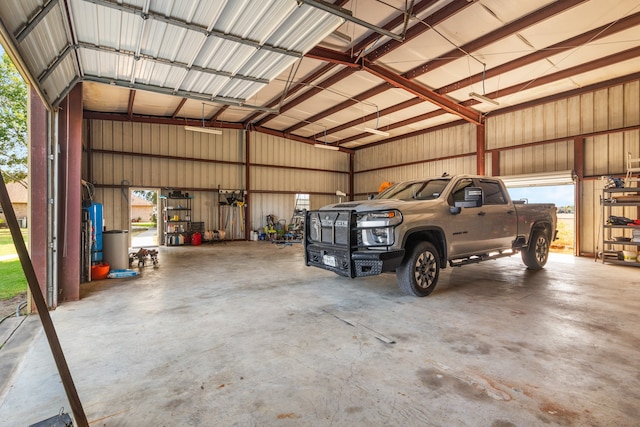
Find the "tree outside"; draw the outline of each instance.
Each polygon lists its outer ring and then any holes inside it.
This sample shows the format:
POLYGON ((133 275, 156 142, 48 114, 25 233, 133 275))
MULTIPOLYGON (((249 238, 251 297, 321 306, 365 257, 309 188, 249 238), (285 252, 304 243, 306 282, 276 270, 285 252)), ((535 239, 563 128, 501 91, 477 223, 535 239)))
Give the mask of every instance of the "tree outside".
POLYGON ((27 86, 6 53, 2 51, 2 61, 0 65, 0 169, 5 182, 19 182, 26 186, 28 152, 27 131, 27 86))
MULTIPOLYGON (((26 187, 28 152, 27 125, 27 86, 4 50, 0 46, 0 53, 2 57, 0 64, 0 171, 5 182, 17 182, 26 187)), ((4 278, 0 282, 0 320, 15 312, 17 305, 24 300, 24 295, 26 291, 26 280, 11 237, 8 230, 0 228, 0 276, 4 278)), ((26 229, 22 232, 26 240, 26 229)))

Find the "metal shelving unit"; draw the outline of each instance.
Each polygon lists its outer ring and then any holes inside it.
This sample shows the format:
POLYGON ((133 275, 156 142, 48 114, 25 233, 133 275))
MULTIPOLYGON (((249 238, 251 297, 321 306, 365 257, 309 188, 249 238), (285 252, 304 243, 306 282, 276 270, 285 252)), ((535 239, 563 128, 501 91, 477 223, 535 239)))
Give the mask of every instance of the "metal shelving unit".
POLYGON ((192 197, 186 196, 161 196, 163 207, 163 224, 164 246, 179 246, 185 244, 186 237, 190 231, 191 217, 191 207, 192 197))
POLYGON ((617 237, 624 237, 632 239, 633 230, 640 230, 640 226, 611 224, 607 223, 611 215, 623 217, 636 218, 640 217, 640 188, 627 188, 604 188, 601 200, 603 225, 602 223, 602 262, 636 267, 640 267, 640 262, 631 262, 618 259, 617 254, 626 250, 632 250, 636 252, 640 249, 640 241, 622 241, 614 239, 617 237), (629 216, 628 211, 634 211, 633 215, 629 216), (638 196, 627 198, 623 196, 638 196), (625 216, 625 207, 627 212, 625 216))

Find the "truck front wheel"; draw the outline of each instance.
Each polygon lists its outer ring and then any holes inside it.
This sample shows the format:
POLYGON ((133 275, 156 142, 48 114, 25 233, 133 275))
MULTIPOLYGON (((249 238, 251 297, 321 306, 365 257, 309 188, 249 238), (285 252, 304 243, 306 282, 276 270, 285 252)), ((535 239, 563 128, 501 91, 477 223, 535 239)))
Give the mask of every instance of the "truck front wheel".
POLYGON ((548 258, 550 245, 548 237, 544 230, 541 229, 533 230, 528 247, 522 251, 521 255, 524 263, 529 269, 536 270, 542 269, 546 263, 548 258))
POLYGON ((436 286, 438 280, 440 268, 438 260, 438 254, 436 248, 430 242, 420 242, 414 248, 402 265, 396 270, 396 274, 399 286, 404 294, 422 297, 427 296, 433 291, 436 286))

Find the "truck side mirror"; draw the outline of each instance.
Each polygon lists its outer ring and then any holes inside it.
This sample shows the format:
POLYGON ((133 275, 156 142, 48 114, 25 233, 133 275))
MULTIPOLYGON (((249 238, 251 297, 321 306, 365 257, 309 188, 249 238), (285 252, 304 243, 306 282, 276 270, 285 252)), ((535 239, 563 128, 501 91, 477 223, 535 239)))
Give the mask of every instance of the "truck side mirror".
POLYGON ((464 207, 469 208, 478 207, 482 207, 484 197, 483 193, 483 189, 479 187, 466 187, 464 190, 464 201, 455 201, 454 206, 460 208, 464 207))

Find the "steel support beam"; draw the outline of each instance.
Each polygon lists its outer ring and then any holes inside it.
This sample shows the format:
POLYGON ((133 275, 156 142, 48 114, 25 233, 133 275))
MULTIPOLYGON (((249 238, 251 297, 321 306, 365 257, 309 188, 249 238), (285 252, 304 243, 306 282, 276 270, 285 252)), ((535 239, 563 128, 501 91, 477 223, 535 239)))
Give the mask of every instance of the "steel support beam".
POLYGON ((48 14, 59 2, 59 0, 49 0, 45 5, 41 7, 35 15, 31 18, 27 24, 16 32, 14 36, 20 44, 30 33, 48 14))
POLYGON ((130 120, 133 116, 133 107, 136 94, 136 90, 130 90, 129 94, 128 109, 128 113, 127 114, 130 120))
POLYGON ((188 98, 182 98, 179 104, 172 115, 171 119, 176 119, 177 116, 186 102, 188 98))
POLYGON ((485 170, 486 144, 485 139, 485 128, 484 124, 476 126, 476 173, 479 175, 485 175, 486 171, 485 170))
MULTIPOLYGON (((454 0, 454 2, 431 15, 428 19, 436 24, 442 21, 471 4, 465 0, 454 0)), ((386 43, 365 57, 373 62, 380 57, 391 52, 401 45, 399 41, 391 40, 386 43)), ((319 87, 328 87, 349 76, 354 70, 349 69, 340 71, 317 85, 319 87)), ((290 107, 287 103, 283 108, 291 108, 309 99, 322 91, 322 89, 310 90, 290 102, 296 102, 290 107)), ((421 25, 416 25, 408 30, 406 36, 405 40, 409 40, 429 30, 429 28, 421 25)), ((419 12, 434 4, 433 0, 425 0, 414 6, 414 14, 419 12)), ((393 28, 402 23, 403 14, 401 14, 390 21, 384 28, 388 29, 393 28)), ((352 51, 358 51, 364 48, 376 38, 358 44, 352 51)), ((274 114, 261 119, 256 125, 261 125, 276 117, 274 114)), ((309 81, 309 83, 320 77, 319 76, 309 81)), ((336 66, 330 62, 331 67, 336 66)), ((352 61, 356 62, 357 58, 352 61)))
MULTIPOLYGON (((578 74, 627 60, 633 59, 640 56, 640 46, 603 58, 562 71, 538 78, 527 83, 518 84, 486 95, 492 98, 495 98, 516 93, 522 90, 529 89, 542 85, 554 82, 578 74)), ((583 88, 577 90, 567 92, 550 97, 544 98, 546 101, 538 100, 513 107, 492 111, 493 115, 508 111, 512 111, 516 109, 522 109, 532 105, 536 105, 554 99, 567 97, 572 93, 584 93, 586 90, 583 88)), ((389 129, 414 123, 425 120, 424 116, 419 116, 389 126, 389 129)), ((338 141, 338 145, 344 144, 370 135, 366 134, 361 134, 338 141)), ((461 104, 467 106, 477 105, 480 101, 472 100, 467 100, 461 104)), ((428 114, 434 117, 447 113, 447 110, 438 110, 428 114)), ((605 82, 587 87, 593 90, 598 87, 605 87, 610 83, 605 82)), ((613 81, 628 81, 631 77, 628 78, 624 77, 613 81)), ((380 142, 386 143, 396 139, 395 135, 394 137, 380 142)), ((397 136, 401 138, 416 134, 413 132, 406 135, 397 136)))
MULTIPOLYGON (((616 63, 639 58, 640 56, 640 47, 636 47, 586 63, 569 68, 558 72, 539 77, 530 81, 514 85, 510 87, 489 93, 485 96, 495 99, 517 93, 524 90, 527 90, 563 79, 572 77, 579 74, 601 68, 609 66, 616 63)), ((462 103, 465 105, 475 105, 480 101, 469 100, 462 103)))
MULTIPOLYGON (((463 56, 465 52, 472 52, 506 37, 537 22, 558 14, 586 0, 571 0, 569 1, 557 1, 550 5, 542 8, 531 15, 535 17, 526 16, 475 40, 459 48, 442 55, 440 59, 430 61, 404 73, 402 77, 413 79, 459 58, 463 56)), ((424 20, 429 26, 435 25, 453 14, 457 13, 469 5, 469 2, 454 2, 424 20)), ((347 100, 337 106, 315 115, 310 121, 316 121, 335 113, 354 104, 353 100, 347 100)), ((363 100, 383 92, 387 89, 387 85, 380 85, 354 98, 363 100), (367 93, 371 94, 365 97, 367 93)), ((367 60, 373 61, 386 53, 392 41, 365 56, 367 60)), ((304 122, 291 126, 288 130, 293 131, 305 126, 304 122)), ((545 50, 544 52, 548 57, 556 52, 545 50)), ((324 52, 327 60, 331 60, 333 56, 324 52)), ((320 52, 315 52, 317 59, 321 59, 320 52)), ((412 27, 407 34, 407 40, 411 35, 412 27)), ((469 79, 463 79, 461 83, 469 83, 469 79)), ((440 94, 447 93, 439 90, 433 91, 440 94)), ((479 73, 480 79, 483 73, 479 73)))
POLYGON ((483 118, 480 113, 456 102, 421 85, 397 74, 383 67, 365 61, 363 69, 380 78, 390 84, 396 87, 404 90, 416 96, 425 101, 433 103, 448 112, 454 114, 471 123, 478 125, 483 124, 483 118))
POLYGON ((325 80, 298 97, 292 100, 280 108, 278 112, 271 114, 255 123, 257 126, 261 126, 268 121, 276 117, 278 113, 282 113, 287 111, 316 95, 320 93, 325 89, 342 80, 357 70, 350 68, 345 68, 325 80))
POLYGON ((153 19, 174 26, 201 33, 208 37, 213 36, 252 47, 258 50, 265 50, 283 55, 292 56, 298 58, 302 57, 302 52, 293 51, 266 44, 260 44, 259 42, 243 38, 215 30, 210 30, 206 27, 198 25, 164 15, 156 12, 144 12, 144 10, 131 5, 121 4, 112 0, 84 0, 86 2, 128 13, 138 15, 143 19, 153 19))
POLYGON ((122 80, 111 79, 99 76, 85 75, 83 80, 122 87, 148 91, 161 94, 175 96, 180 96, 185 98, 194 99, 203 102, 208 102, 219 103, 223 105, 230 105, 242 108, 277 113, 277 111, 259 106, 252 105, 244 103, 244 100, 232 98, 217 97, 213 97, 207 94, 187 91, 175 91, 172 89, 158 86, 148 85, 137 83, 132 84, 128 81, 122 80))
POLYGON ((74 49, 72 45, 68 44, 63 50, 56 58, 37 78, 39 84, 42 84, 64 60, 74 49))
POLYGON ((316 59, 321 61, 343 66, 351 68, 359 69, 360 67, 359 63, 354 62, 354 58, 350 55, 346 53, 340 52, 334 50, 316 46, 309 51, 305 55, 306 58, 316 59))
POLYGON ((80 42, 77 46, 78 48, 113 54, 128 57, 137 60, 144 60, 156 64, 160 64, 183 69, 187 71, 196 71, 201 73, 214 75, 231 79, 235 79, 253 82, 255 83, 268 84, 270 80, 238 74, 234 74, 230 73, 188 64, 171 60, 166 58, 153 57, 149 55, 137 55, 135 52, 131 51, 104 46, 98 46, 88 43, 80 42))
POLYGON ((435 90, 441 94, 446 94, 475 83, 481 82, 483 78, 487 79, 498 76, 557 54, 573 49, 586 43, 592 42, 611 35, 634 27, 640 25, 640 12, 624 18, 618 21, 614 25, 608 24, 604 25, 593 30, 555 44, 533 53, 490 69, 484 73, 478 73, 455 82, 435 90))
POLYGON ((297 0, 300 2, 320 10, 324 11, 371 30, 381 35, 386 36, 395 40, 403 41, 405 36, 401 35, 395 34, 387 30, 355 17, 352 15, 351 11, 334 5, 321 0, 297 0))

